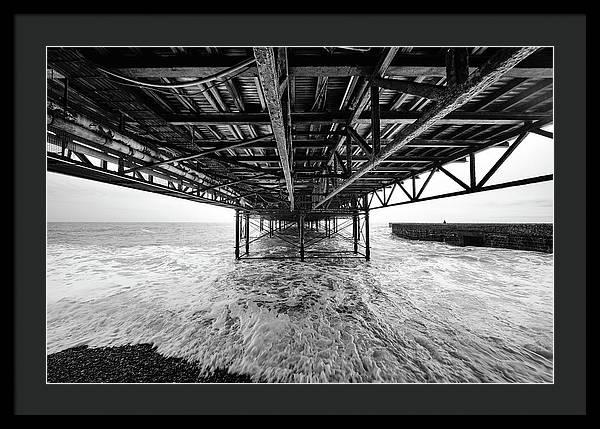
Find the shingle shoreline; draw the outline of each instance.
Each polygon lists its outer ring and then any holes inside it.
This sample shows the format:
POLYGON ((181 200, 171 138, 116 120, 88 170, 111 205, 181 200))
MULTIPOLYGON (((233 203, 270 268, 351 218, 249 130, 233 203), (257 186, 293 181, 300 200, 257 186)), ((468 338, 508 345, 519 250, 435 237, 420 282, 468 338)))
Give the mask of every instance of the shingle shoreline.
POLYGON ((125 345, 124 346, 91 348, 87 346, 80 346, 64 350, 47 356, 47 383, 252 383, 251 378, 247 375, 230 373, 224 369, 214 370, 208 374, 202 373, 199 366, 182 358, 167 357, 157 352, 155 347, 150 344, 125 345))

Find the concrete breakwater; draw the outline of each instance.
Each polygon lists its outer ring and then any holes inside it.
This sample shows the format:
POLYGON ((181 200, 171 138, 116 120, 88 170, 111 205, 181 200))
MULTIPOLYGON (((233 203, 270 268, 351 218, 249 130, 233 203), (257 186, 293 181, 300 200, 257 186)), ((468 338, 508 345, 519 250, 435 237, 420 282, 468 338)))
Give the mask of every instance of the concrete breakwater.
POLYGON ((389 223, 393 233, 398 236, 409 239, 418 240, 437 241, 459 246, 474 246, 503 248, 536 251, 548 253, 553 253, 553 225, 549 223, 461 223, 432 224, 420 223, 389 223))

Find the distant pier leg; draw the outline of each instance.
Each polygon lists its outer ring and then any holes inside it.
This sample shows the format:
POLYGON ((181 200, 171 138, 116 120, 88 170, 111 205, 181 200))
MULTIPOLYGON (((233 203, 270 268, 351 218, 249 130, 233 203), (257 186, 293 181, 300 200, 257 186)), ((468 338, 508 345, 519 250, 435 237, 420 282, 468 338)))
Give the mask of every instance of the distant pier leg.
POLYGON ((353 214, 353 233, 354 253, 357 254, 358 252, 358 219, 357 214, 353 214))
POLYGON ((235 256, 236 260, 239 259, 239 248, 240 228, 240 215, 239 210, 236 210, 235 223, 235 256))
POLYGON ((369 224, 369 213, 367 196, 365 194, 364 198, 365 216, 364 214, 365 230, 365 258, 368 262, 370 259, 370 247, 369 224))
POLYGON ((304 216, 300 216, 299 227, 300 248, 300 255, 301 261, 304 261, 304 216))
POLYGON ((249 253, 249 235, 250 237, 249 230, 249 222, 250 216, 248 212, 246 212, 245 215, 245 232, 246 230, 245 237, 245 254, 248 255, 249 253))

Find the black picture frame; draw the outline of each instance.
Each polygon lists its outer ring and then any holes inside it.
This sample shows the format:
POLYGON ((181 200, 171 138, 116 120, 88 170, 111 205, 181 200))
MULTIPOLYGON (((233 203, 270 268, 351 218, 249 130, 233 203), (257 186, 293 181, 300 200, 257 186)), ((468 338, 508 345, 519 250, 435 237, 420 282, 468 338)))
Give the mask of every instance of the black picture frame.
POLYGON ((581 414, 586 412, 586 50, 586 15, 182 15, 36 15, 18 14, 13 16, 14 32, 14 290, 14 413, 21 414, 410 414, 581 414), (45 261, 46 225, 45 212, 45 49, 47 45, 429 45, 555 46, 555 60, 555 383, 547 385, 169 385, 54 385, 45 383, 45 261))

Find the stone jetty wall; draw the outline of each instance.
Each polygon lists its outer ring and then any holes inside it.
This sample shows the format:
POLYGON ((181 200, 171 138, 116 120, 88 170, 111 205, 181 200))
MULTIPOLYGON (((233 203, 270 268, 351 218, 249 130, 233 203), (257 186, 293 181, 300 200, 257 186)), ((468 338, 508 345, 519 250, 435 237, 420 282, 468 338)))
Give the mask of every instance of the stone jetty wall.
POLYGON ((393 233, 403 238, 419 240, 437 241, 459 246, 471 246, 490 247, 537 251, 549 253, 553 253, 553 225, 549 223, 515 224, 503 224, 499 223, 489 224, 456 223, 438 224, 412 223, 389 223, 393 233))

